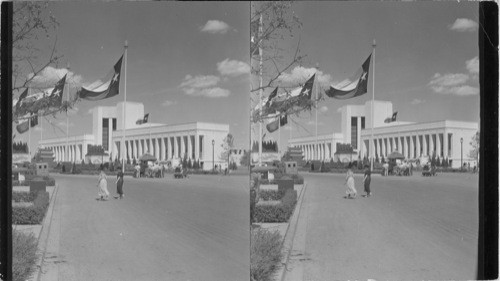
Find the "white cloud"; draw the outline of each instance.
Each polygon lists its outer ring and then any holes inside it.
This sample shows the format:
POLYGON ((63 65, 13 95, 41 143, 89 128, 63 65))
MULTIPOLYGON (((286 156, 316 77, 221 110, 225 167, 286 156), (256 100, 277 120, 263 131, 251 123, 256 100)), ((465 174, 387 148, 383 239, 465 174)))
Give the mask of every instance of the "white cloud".
POLYGON ((190 75, 186 75, 186 76, 183 81, 179 87, 184 88, 184 87, 195 88, 201 88, 213 86, 217 85, 217 84, 220 80, 220 78, 216 76, 209 75, 205 76, 201 75, 198 75, 194 77, 190 75))
POLYGON ((226 32, 230 30, 230 26, 224 22, 223 21, 215 20, 208 20, 206 24, 202 27, 200 27, 201 32, 206 32, 214 34, 218 33, 223 34, 228 33, 226 32))
POLYGON ((68 111, 68 115, 72 116, 77 114, 79 112, 79 108, 77 107, 72 107, 74 108, 70 108, 68 111))
POLYGON ((196 96, 200 96, 212 98, 219 98, 226 97, 230 95, 230 91, 228 90, 217 87, 212 88, 198 89, 192 88, 184 89, 184 90, 187 95, 196 96))
POLYGON ((411 101, 411 104, 414 105, 420 104, 426 102, 425 100, 419 99, 415 99, 411 101))
POLYGON ((478 28, 478 24, 474 21, 469 19, 463 18, 457 18, 453 25, 449 26, 449 29, 452 30, 460 32, 476 31, 478 28))
POLYGON ((166 107, 177 104, 177 102, 175 101, 165 100, 162 104, 162 106, 166 107))
POLYGON ((194 77, 190 75, 186 75, 184 80, 179 87, 188 95, 195 96, 199 96, 213 98, 219 98, 226 97, 230 95, 230 91, 219 87, 215 87, 221 79, 219 77, 210 75, 206 76, 199 75, 194 77))
POLYGON ((247 63, 240 61, 234 60, 230 60, 227 58, 221 62, 217 63, 217 68, 220 73, 225 76, 236 77, 245 74, 250 74, 250 67, 247 63))
POLYGON ((328 111, 328 107, 326 106, 322 106, 319 108, 319 112, 324 113, 328 111))
POLYGON ((28 78, 34 77, 33 78, 31 83, 33 87, 45 88, 49 87, 53 87, 63 76, 67 74, 66 81, 70 83, 72 87, 78 87, 82 85, 82 76, 76 75, 72 72, 65 68, 58 69, 50 66, 48 66, 35 76, 33 73, 28 74, 28 78))
POLYGON ((469 76, 466 74, 447 74, 443 75, 436 73, 430 82, 429 85, 434 92, 441 94, 451 94, 461 96, 476 95, 479 93, 479 89, 465 84, 469 79, 469 76))
POLYGON ((315 68, 306 68, 301 66, 297 66, 289 73, 283 73, 278 79, 283 87, 296 86, 304 83, 315 73, 316 73, 318 82, 323 88, 327 88, 332 84, 332 80, 331 75, 323 73, 323 72, 315 68))
POLYGON ((477 75, 479 74, 479 60, 477 55, 476 57, 475 57, 471 59, 466 61, 466 67, 470 74, 477 75))

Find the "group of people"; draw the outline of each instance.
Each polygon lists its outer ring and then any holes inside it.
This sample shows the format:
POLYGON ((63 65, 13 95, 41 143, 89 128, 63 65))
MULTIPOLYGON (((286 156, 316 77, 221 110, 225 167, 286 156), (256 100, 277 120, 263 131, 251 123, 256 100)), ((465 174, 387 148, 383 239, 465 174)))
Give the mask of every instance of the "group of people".
MULTIPOLYGON (((107 176, 102 168, 99 175, 97 186, 98 188, 98 200, 102 200, 105 201, 109 200, 109 196, 110 194, 107 187, 107 176)), ((117 187, 117 195, 115 198, 123 199, 124 195, 123 188, 123 181, 124 183, 123 176, 124 176, 122 171, 119 171, 117 175, 116 185, 117 187)))
MULTIPOLYGON (((344 198, 353 199, 357 197, 357 191, 355 187, 354 174, 352 170, 348 169, 346 177, 346 181, 345 184, 347 188, 346 191, 346 197, 344 198)), ((365 194, 366 197, 370 197, 372 194, 370 189, 371 177, 371 172, 369 167, 365 167, 363 182, 365 194)))

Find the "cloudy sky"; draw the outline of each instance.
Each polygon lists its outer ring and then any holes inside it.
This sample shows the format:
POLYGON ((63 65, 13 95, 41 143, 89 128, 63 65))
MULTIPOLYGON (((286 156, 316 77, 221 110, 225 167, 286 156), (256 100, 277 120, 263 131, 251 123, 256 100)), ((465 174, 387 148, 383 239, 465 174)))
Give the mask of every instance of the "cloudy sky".
MULTIPOLYGON (((57 54, 65 56, 60 60, 60 65, 49 68, 38 78, 37 82, 55 81, 64 74, 69 62, 72 80, 76 84, 70 89, 73 95, 78 85, 88 85, 105 76, 124 52, 124 42, 128 39, 127 88, 127 101, 144 102, 145 113, 150 113, 150 122, 172 124, 200 121, 229 124, 237 146, 242 147, 248 145, 248 114, 249 68, 248 63, 249 3, 206 3, 143 2, 73 3, 51 2, 46 12, 50 12, 60 24, 51 38, 40 41, 39 46, 47 50, 57 35, 57 54)), ((123 94, 116 97, 98 102, 82 101, 70 115, 70 135, 92 134, 90 108, 97 105, 113 105, 123 100, 123 94)), ((49 118, 54 127, 43 120, 43 138, 64 137, 66 128, 66 114, 59 114, 57 119, 49 118)), ((33 149, 40 137, 40 125, 30 134, 33 149)), ((14 140, 28 140, 26 133, 14 140)))
MULTIPOLYGON (((357 70, 372 51, 372 41, 376 38, 375 71, 375 99, 392 101, 394 110, 398 112, 398 120, 420 122, 428 121, 453 120, 479 122, 478 41, 478 3, 468 2, 438 2, 434 1, 418 2, 333 2, 294 2, 293 7, 295 15, 299 17, 304 26, 294 35, 295 41, 288 41, 288 49, 294 49, 299 37, 301 53, 308 56, 302 66, 287 72, 284 80, 292 80, 296 77, 307 77, 315 71, 314 67, 319 66, 319 77, 321 84, 336 84, 349 77, 357 70)), ((340 114, 337 110, 342 106, 348 104, 363 104, 372 98, 373 67, 370 71, 368 93, 360 97, 345 101, 327 98, 319 104, 318 129, 319 134, 325 133, 340 132, 340 114)), ((292 137, 315 135, 314 111, 293 119, 301 125, 292 125, 292 137)), ((288 125, 281 133, 282 145, 285 145, 290 134, 288 125)), ((277 133, 267 134, 266 138, 278 139, 277 133)))

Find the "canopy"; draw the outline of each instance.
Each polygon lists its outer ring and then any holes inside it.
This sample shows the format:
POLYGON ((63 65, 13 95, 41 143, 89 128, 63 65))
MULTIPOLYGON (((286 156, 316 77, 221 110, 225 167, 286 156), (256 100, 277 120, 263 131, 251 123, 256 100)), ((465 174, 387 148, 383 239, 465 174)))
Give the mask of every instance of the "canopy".
POLYGON ((157 160, 157 158, 150 154, 146 153, 147 154, 143 154, 139 159, 141 161, 153 161, 153 162, 157 160))
POLYGON ((403 155, 399 152, 395 151, 391 153, 386 157, 389 159, 405 159, 404 155, 403 155))

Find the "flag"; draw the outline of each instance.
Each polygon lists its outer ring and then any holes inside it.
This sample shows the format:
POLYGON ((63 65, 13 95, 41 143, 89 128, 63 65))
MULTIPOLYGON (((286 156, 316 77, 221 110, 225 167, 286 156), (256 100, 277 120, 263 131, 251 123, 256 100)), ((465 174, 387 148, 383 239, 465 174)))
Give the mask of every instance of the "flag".
POLYGON ((279 126, 280 122, 279 124, 280 118, 277 118, 273 121, 272 121, 266 125, 267 130, 271 133, 277 130, 278 130, 279 126))
POLYGON ((49 106, 54 107, 60 107, 62 104, 62 100, 65 82, 67 74, 60 80, 59 80, 55 86, 52 90, 48 97, 50 100, 49 106))
POLYGON ((121 69, 123 54, 118 61, 114 66, 114 68, 110 74, 103 80, 106 82, 100 82, 95 85, 91 84, 88 88, 82 87, 77 93, 78 97, 88 100, 100 100, 110 98, 119 94, 119 90, 121 69))
POLYGON ((307 97, 309 100, 312 96, 312 91, 315 78, 315 74, 310 78, 306 82, 302 88, 300 92, 299 97, 307 97))
POLYGON ((25 99, 28 94, 28 88, 26 88, 23 93, 20 94, 22 95, 20 95, 18 100, 15 105, 16 110, 19 109, 19 108, 21 104, 23 99, 25 99))
POLYGON ((28 120, 24 121, 24 122, 17 125, 16 128, 19 134, 22 134, 29 130, 29 120, 28 120))
POLYGON ((38 115, 36 115, 32 117, 31 116, 30 127, 34 127, 34 126, 38 125, 38 115))
POLYGON ((396 121, 397 115, 398 112, 394 112, 392 116, 393 117, 389 117, 384 120, 385 123, 389 123, 394 122, 396 121))
POLYGON ((276 97, 277 95, 278 87, 276 87, 274 91, 270 94, 265 105, 265 107, 267 107, 271 105, 272 101, 272 99, 276 97))
POLYGON ((137 125, 144 124, 148 122, 149 114, 150 113, 146 114, 145 114, 143 118, 144 119, 138 119, 136 122, 137 125))
POLYGON ((337 88, 330 86, 330 89, 325 92, 326 95, 337 99, 348 99, 365 94, 367 91, 368 77, 371 54, 362 65, 362 67, 350 78, 345 83, 341 83, 337 88))
POLYGON ((280 119, 280 126, 285 126, 287 123, 287 115, 283 115, 285 116, 281 116, 280 119))

